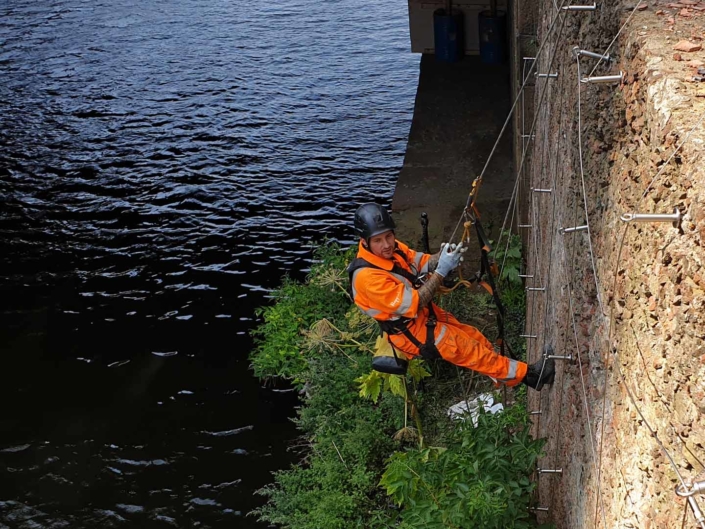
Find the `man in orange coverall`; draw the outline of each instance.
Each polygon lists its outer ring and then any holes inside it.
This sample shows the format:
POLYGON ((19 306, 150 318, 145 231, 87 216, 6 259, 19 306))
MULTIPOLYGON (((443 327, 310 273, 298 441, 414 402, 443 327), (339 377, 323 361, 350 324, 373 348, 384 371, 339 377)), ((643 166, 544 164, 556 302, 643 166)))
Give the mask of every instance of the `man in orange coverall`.
POLYGON ((457 267, 462 259, 463 245, 444 245, 439 253, 432 255, 416 252, 394 238, 395 223, 387 211, 381 206, 372 203, 360 206, 355 214, 355 231, 361 236, 357 258, 349 268, 353 297, 356 304, 364 313, 374 318, 388 335, 393 347, 410 357, 421 355, 426 358, 442 358, 451 363, 474 370, 508 386, 514 386, 522 382, 539 391, 544 384, 553 384, 555 369, 554 359, 543 359, 529 366, 496 353, 491 343, 474 327, 461 323, 451 314, 431 302, 445 276, 457 267), (427 275, 425 282, 419 282, 419 276, 427 275))

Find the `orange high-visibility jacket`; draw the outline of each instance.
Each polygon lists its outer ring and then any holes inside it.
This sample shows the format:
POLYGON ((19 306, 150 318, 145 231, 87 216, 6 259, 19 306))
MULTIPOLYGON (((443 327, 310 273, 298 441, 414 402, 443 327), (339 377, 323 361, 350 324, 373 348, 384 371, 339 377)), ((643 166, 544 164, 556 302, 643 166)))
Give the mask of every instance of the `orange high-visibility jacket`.
MULTIPOLYGON (((354 302, 366 314, 382 322, 408 319, 408 329, 419 342, 425 343, 429 310, 427 306, 420 307, 418 292, 407 278, 391 272, 395 264, 415 275, 427 274, 430 255, 414 251, 399 240, 392 260, 373 255, 360 241, 357 257, 362 259, 379 268, 367 267, 357 269, 353 273, 351 284, 354 302)), ((449 313, 432 304, 438 321, 434 333, 436 347, 443 358, 454 364, 472 369, 511 386, 518 384, 526 375, 527 364, 497 354, 489 341, 474 327, 461 323, 449 313)), ((389 336, 393 346, 410 357, 419 355, 418 348, 405 336, 400 333, 389 336)))

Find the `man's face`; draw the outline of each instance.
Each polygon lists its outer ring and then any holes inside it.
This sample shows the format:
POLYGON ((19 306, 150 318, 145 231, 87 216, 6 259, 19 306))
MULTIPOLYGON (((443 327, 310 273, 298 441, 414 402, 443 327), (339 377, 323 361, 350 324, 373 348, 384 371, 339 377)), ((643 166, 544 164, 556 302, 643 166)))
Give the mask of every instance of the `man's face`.
POLYGON ((387 259, 392 259, 395 246, 395 236, 393 231, 390 230, 381 234, 371 237, 369 243, 371 253, 379 257, 387 259))

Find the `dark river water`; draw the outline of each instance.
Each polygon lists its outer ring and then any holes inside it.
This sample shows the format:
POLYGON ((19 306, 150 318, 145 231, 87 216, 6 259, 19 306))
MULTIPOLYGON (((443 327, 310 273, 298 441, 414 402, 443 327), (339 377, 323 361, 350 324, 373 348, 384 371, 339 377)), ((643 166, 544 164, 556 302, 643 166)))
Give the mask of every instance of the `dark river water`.
POLYGON ((409 52, 406 3, 397 0, 353 1, 148 0, 144 2, 4 1, 0 8, 0 528, 195 527, 265 527, 246 513, 263 501, 252 492, 271 481, 271 471, 288 465, 297 456, 287 450, 296 434, 290 421, 297 397, 284 386, 262 387, 247 368, 255 312, 286 272, 301 279, 310 265, 310 242, 325 237, 351 243, 351 214, 358 203, 374 199, 389 202, 404 152, 418 76, 418 58, 409 52))

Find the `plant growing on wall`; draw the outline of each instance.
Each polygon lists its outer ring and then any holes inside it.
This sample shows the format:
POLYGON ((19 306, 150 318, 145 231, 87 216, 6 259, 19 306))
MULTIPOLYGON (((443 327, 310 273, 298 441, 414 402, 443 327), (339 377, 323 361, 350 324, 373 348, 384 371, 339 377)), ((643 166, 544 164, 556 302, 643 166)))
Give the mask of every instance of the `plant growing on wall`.
POLYGON ((263 321, 252 333, 255 339, 256 346, 250 357, 252 367, 256 376, 262 378, 278 377, 290 380, 297 386, 302 387, 303 381, 299 376, 306 370, 306 354, 312 349, 306 345, 307 336, 301 330, 309 328, 324 315, 330 320, 340 317, 348 310, 350 302, 345 289, 340 287, 347 279, 342 276, 340 271, 345 269, 345 263, 350 257, 350 252, 341 252, 339 246, 323 244, 315 252, 315 262, 305 284, 285 277, 281 287, 272 294, 274 304, 256 310, 256 314, 263 321))
POLYGON ((507 230, 502 230, 499 240, 508 242, 508 244, 503 242, 495 247, 489 255, 497 264, 500 269, 499 281, 503 282, 509 286, 516 285, 521 285, 521 279, 519 275, 522 263, 522 246, 520 237, 507 230))

